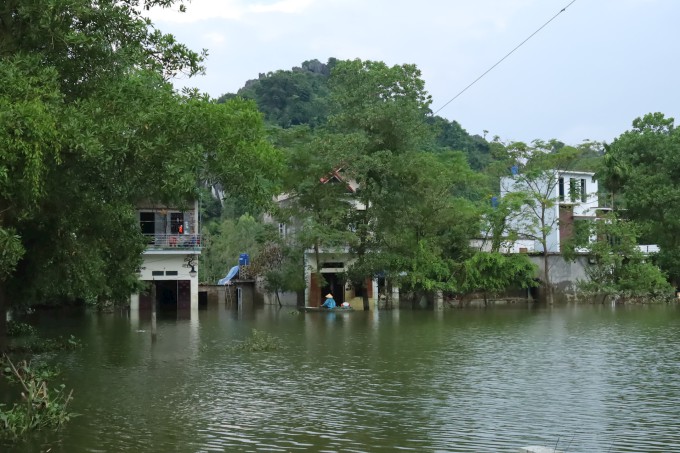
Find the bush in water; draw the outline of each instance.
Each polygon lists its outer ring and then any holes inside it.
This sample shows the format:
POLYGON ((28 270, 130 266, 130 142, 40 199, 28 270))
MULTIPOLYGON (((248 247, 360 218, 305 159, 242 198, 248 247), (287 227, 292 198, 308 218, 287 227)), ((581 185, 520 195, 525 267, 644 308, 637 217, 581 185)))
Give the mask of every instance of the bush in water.
POLYGON ((254 352, 279 350, 283 348, 280 339, 277 338, 265 332, 253 329, 251 335, 243 341, 231 347, 232 350, 254 352))
POLYGON ((72 398, 72 391, 67 394, 63 384, 56 388, 49 389, 47 382, 58 374, 57 370, 32 365, 31 362, 21 361, 16 365, 5 355, 3 359, 3 372, 8 380, 20 386, 21 403, 14 403, 9 410, 5 404, 0 404, 0 435, 12 437, 20 437, 31 431, 50 428, 57 429, 70 420, 75 414, 68 412, 67 407, 72 398))

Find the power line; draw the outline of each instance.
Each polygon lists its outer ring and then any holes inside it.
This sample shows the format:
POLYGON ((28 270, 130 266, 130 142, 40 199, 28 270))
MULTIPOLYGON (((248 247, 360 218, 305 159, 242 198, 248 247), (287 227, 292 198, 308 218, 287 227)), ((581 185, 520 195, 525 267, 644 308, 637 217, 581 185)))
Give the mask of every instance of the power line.
POLYGON ((535 31, 523 41, 514 48, 492 66, 488 69, 441 107, 432 114, 434 115, 443 109, 466 91, 507 58, 530 39, 545 27, 575 2, 577 0, 573 0, 564 7, 556 14, 535 31))

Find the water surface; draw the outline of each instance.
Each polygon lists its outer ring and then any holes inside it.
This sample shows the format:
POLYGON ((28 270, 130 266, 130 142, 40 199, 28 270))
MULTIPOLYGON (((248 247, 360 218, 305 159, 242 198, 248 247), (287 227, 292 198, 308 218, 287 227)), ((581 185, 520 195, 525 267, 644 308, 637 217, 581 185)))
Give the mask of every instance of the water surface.
POLYGON ((0 446, 11 451, 91 452, 260 452, 318 451, 329 452, 514 452, 525 445, 544 445, 571 452, 680 452, 680 312, 674 307, 625 307, 575 306, 541 309, 518 307, 442 311, 397 311, 300 314, 289 308, 236 312, 220 306, 186 316, 173 314, 159 318, 157 343, 151 343, 150 315, 85 313, 78 316, 40 316, 37 322, 46 334, 76 336, 84 343, 81 350, 47 355, 42 358, 60 365, 63 383, 74 390, 73 410, 81 415, 58 434, 40 434, 21 444, 0 446), (278 337, 286 348, 275 352, 234 352, 228 347, 249 335, 254 328, 278 337))

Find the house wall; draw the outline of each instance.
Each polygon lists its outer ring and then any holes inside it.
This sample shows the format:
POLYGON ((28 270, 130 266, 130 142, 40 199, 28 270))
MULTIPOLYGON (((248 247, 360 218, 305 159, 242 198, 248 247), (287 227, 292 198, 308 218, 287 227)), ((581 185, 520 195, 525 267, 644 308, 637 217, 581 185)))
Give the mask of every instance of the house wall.
MULTIPOLYGON (((320 304, 323 296, 317 283, 316 278, 317 266, 315 254, 310 251, 305 254, 305 281, 308 283, 305 291, 305 304, 311 306, 316 306, 320 304)), ((321 274, 334 274, 338 275, 345 272, 354 259, 348 252, 340 252, 324 251, 320 254, 321 274), (326 263, 341 263, 343 267, 329 267, 326 263)), ((346 284, 343 289, 342 297, 335 298, 347 302, 355 309, 363 310, 363 298, 356 295, 356 291, 351 286, 346 284)), ((366 290, 372 307, 376 305, 378 293, 377 279, 372 279, 365 282, 366 290)))
MULTIPOLYGON (((565 179, 565 191, 568 191, 569 180, 573 178, 578 182, 582 179, 584 179, 586 183, 586 202, 579 199, 572 203, 574 207, 573 210, 574 216, 581 216, 594 217, 599 204, 598 195, 598 182, 594 178, 594 173, 588 172, 568 172, 564 171, 559 173, 561 177, 565 179)), ((569 195, 565 193, 565 203, 571 203, 569 195)))
MULTIPOLYGON (((550 177, 538 182, 537 189, 540 193, 546 193, 550 199, 554 201, 554 205, 546 210, 545 217, 545 224, 553 227, 546 238, 548 253, 560 253, 561 241, 567 237, 567 229, 560 228, 560 222, 572 223, 574 218, 595 217, 598 204, 598 184, 594 177, 594 173, 588 172, 556 171, 550 177), (578 195, 573 200, 570 191, 570 182, 572 178, 579 188, 581 181, 585 181, 586 191, 585 201, 578 195), (560 200, 560 178, 562 178, 564 198, 560 200)), ((530 236, 540 236, 539 226, 531 225, 536 216, 528 206, 523 206, 521 215, 511 221, 512 227, 530 236)), ((502 198, 509 193, 522 191, 526 190, 526 185, 517 176, 501 177, 500 186, 500 194, 502 198)), ((511 247, 513 252, 518 252, 520 247, 530 252, 543 252, 542 244, 537 240, 532 240, 533 244, 527 244, 528 239, 524 239, 524 245, 511 247)))
MULTIPOLYGON (((540 225, 534 225, 538 217, 533 211, 530 206, 526 205, 521 208, 521 214, 513 218, 510 222, 512 228, 520 232, 520 235, 533 236, 539 237, 541 235, 540 230, 540 225)), ((555 251, 559 249, 559 233, 557 224, 558 212, 557 204, 546 209, 545 216, 545 225, 554 225, 546 239, 548 251, 555 251)), ((509 193, 528 191, 526 184, 520 179, 516 177, 501 177, 500 192, 502 198, 509 193)), ((549 193, 549 199, 558 200, 556 179, 553 187, 550 192, 549 181, 538 181, 535 191, 542 193, 549 193)), ((543 247, 540 241, 526 238, 522 247, 530 251, 543 252, 543 247)), ((517 247, 513 247, 513 251, 517 251, 517 247)))
MULTIPOLYGON (((198 276, 192 277, 189 274, 190 268, 184 267, 185 263, 186 254, 155 254, 144 254, 142 267, 139 279, 143 281, 190 281, 190 309, 198 309, 198 276), (168 275, 168 273, 177 272, 177 275, 168 275), (163 275, 158 275, 161 271, 163 275), (153 275, 155 271, 157 275, 153 275)), ((135 310, 139 309, 139 294, 132 294, 130 300, 130 307, 135 310)), ((198 265, 194 263, 194 267, 198 272, 198 265)))
POLYGON ((140 203, 137 207, 138 213, 145 212, 151 212, 155 213, 155 234, 170 234, 171 216, 174 213, 183 213, 183 220, 184 234, 199 234, 199 221, 198 216, 199 208, 197 200, 189 204, 188 209, 184 210, 177 208, 155 204, 148 202, 140 203))
MULTIPOLYGON (((189 300, 190 309, 197 309, 199 304, 198 299, 198 276, 193 277, 189 275, 191 268, 187 264, 187 257, 194 257, 192 261, 194 270, 198 271, 198 262, 196 258, 201 252, 201 246, 198 199, 186 204, 183 209, 147 201, 143 201, 137 204, 138 218, 142 232, 148 236, 148 246, 144 253, 139 279, 143 281, 172 281, 179 282, 176 287, 178 302, 189 300), (151 217, 153 222, 147 221, 142 222, 143 217, 151 217), (173 213, 176 220, 182 219, 173 225, 173 213)), ((140 309, 140 294, 132 294, 130 298, 130 309, 140 309)), ((143 296, 146 303, 150 303, 147 296, 143 296)))

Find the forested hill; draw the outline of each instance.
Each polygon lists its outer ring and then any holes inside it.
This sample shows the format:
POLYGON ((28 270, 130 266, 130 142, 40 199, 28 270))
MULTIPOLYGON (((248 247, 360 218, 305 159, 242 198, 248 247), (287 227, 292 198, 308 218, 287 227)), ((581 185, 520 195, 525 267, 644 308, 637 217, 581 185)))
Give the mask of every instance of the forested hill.
MULTIPOLYGON (((336 58, 330 58, 325 64, 315 59, 303 62, 300 67, 260 74, 257 79, 250 80, 236 93, 229 93, 220 97, 218 101, 222 102, 236 96, 255 100, 266 121, 270 124, 285 128, 298 125, 308 125, 312 128, 326 124, 329 112, 329 92, 328 82, 331 71, 338 61, 336 58)), ((437 116, 427 118, 436 129, 437 148, 457 150, 465 153, 472 168, 480 171, 491 161, 490 144, 481 136, 468 134, 459 123, 437 116)))

